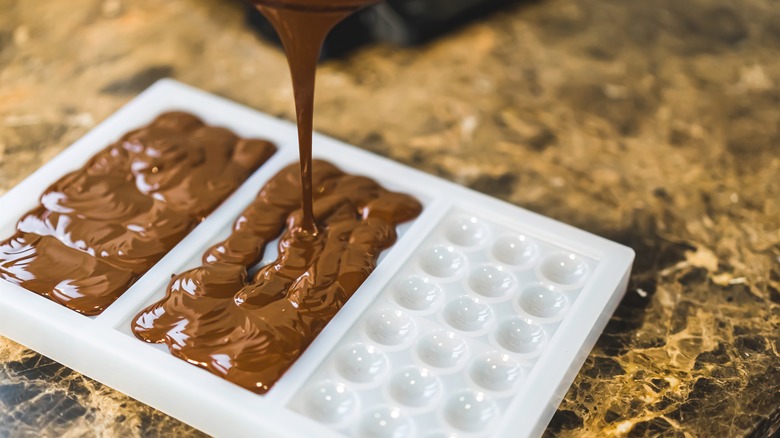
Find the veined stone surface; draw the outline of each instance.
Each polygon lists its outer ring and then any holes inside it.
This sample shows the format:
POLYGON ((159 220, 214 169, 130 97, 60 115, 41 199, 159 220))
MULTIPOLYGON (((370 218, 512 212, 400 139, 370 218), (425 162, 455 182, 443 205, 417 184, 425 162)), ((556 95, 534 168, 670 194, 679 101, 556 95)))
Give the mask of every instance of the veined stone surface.
MULTIPOLYGON (((780 133, 780 10, 774 0, 656 0, 543 0, 510 8, 421 48, 404 50, 385 46, 366 48, 348 59, 323 65, 318 78, 316 129, 366 149, 633 247, 637 252, 633 278, 627 294, 548 428, 549 436, 765 436, 780 427, 780 133)), ((160 77, 169 76, 272 114, 293 120, 292 92, 283 53, 261 42, 243 26, 241 3, 222 0, 70 0, 0 0, 0 193, 6 191, 160 77)), ((5 339, 0 339, 0 436, 197 436, 191 428, 5 339)))

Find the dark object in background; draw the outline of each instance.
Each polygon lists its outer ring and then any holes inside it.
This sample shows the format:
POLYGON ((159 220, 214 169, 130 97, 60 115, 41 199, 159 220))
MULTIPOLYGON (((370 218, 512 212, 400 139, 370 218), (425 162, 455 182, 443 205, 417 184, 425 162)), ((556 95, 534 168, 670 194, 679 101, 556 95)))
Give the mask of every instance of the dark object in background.
MULTIPOLYGON (((517 0, 386 0, 386 1, 352 15, 336 27, 328 37, 323 48, 321 58, 326 59, 339 57, 364 44, 372 42, 387 42, 402 46, 410 46, 423 43, 484 15, 500 8, 517 2, 517 0)), ((279 39, 269 22, 252 6, 247 6, 247 22, 264 37, 279 44, 279 39)))

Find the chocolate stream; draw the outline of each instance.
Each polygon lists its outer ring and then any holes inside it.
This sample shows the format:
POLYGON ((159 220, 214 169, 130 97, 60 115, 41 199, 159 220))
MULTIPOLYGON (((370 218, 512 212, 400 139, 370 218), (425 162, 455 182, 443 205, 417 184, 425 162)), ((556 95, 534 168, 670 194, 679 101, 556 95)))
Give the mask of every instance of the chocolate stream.
POLYGON ((312 146, 314 101, 316 66, 325 38, 335 25, 362 7, 376 2, 376 0, 342 0, 328 1, 306 0, 289 1, 279 0, 254 0, 257 9, 266 16, 276 30, 285 49, 293 85, 298 133, 303 216, 301 223, 302 230, 312 233, 316 233, 312 209, 312 146))

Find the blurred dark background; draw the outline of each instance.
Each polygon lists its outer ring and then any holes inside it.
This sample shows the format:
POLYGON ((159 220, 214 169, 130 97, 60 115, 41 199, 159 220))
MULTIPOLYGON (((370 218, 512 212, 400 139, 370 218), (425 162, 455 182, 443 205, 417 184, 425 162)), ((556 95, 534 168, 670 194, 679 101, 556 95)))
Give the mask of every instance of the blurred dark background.
MULTIPOLYGON (((324 44, 321 56, 323 60, 342 57, 359 47, 373 42, 388 43, 400 46, 412 46, 422 44, 451 32, 471 22, 518 2, 520 0, 387 0, 379 4, 364 9, 346 19, 334 28, 324 44)), ((258 10, 249 4, 245 4, 248 24, 263 37, 279 45, 279 40, 272 26, 258 10)))

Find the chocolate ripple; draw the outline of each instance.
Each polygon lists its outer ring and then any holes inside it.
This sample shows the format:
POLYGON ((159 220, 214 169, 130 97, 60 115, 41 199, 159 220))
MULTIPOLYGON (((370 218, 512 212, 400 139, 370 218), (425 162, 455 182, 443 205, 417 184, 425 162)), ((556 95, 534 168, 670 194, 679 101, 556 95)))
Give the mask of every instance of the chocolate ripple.
POLYGON ((50 186, 41 197, 41 204, 19 220, 16 233, 7 240, 0 242, 0 278, 10 281, 86 315, 98 315, 170 250, 274 153, 277 148, 267 141, 243 139, 223 128, 208 126, 195 116, 181 112, 170 112, 161 115, 147 126, 133 131, 95 155, 82 168, 68 174, 50 186))
POLYGON ((419 216, 422 205, 410 196, 388 191, 369 178, 346 174, 327 162, 315 160, 313 164, 313 212, 317 233, 311 233, 302 228, 301 183, 297 164, 288 166, 269 181, 235 223, 232 234, 203 254, 201 266, 173 277, 163 299, 147 308, 134 319, 131 330, 142 340, 153 343, 165 343, 174 355, 254 392, 264 394, 297 359, 374 270, 380 253, 394 244, 396 237, 395 226, 419 216), (277 259, 250 276, 249 272, 261 259, 266 245, 280 236, 277 259))

